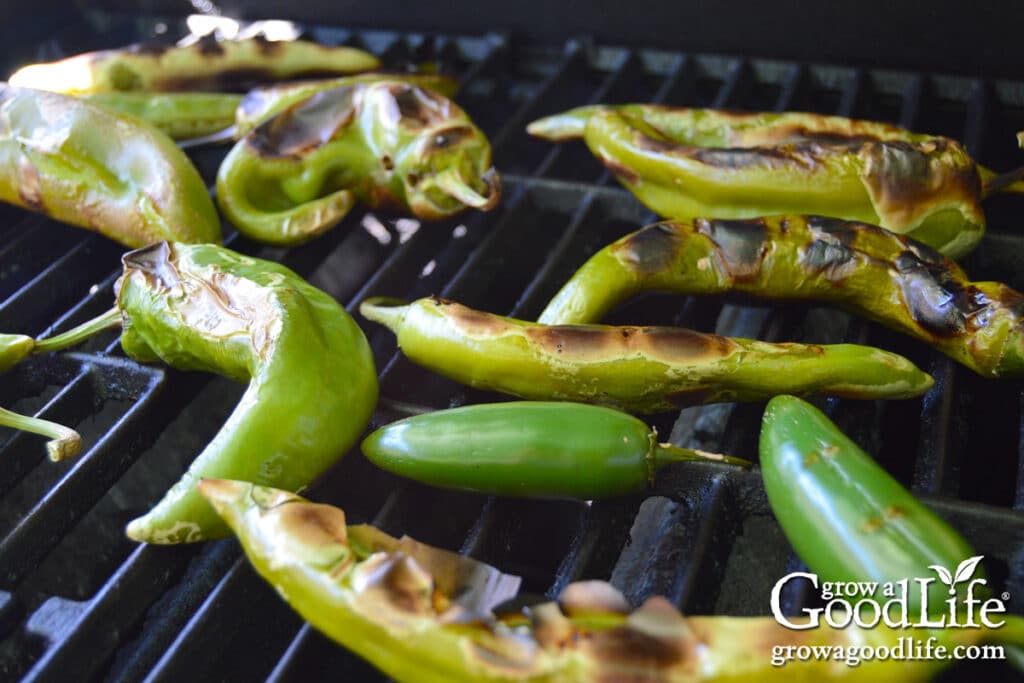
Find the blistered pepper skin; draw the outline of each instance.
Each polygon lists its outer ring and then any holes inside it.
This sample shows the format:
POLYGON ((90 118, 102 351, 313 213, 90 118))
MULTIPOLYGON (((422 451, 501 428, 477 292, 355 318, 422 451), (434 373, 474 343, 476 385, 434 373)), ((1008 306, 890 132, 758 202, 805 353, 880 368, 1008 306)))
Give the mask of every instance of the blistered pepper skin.
POLYGON ((878 225, 912 237, 956 259, 972 251, 983 235, 986 221, 980 203, 984 194, 981 180, 992 173, 978 167, 959 143, 946 137, 918 134, 888 124, 803 113, 744 113, 635 104, 584 107, 533 122, 528 129, 531 134, 555 141, 582 137, 591 150, 639 200, 664 218, 688 220, 707 215, 723 219, 739 219, 774 214, 820 214, 878 225))
POLYGON ((563 498, 587 500, 619 496, 641 491, 654 479, 657 469, 672 462, 699 461, 749 465, 746 461, 658 443, 656 432, 634 417, 611 409, 575 403, 526 401, 474 405, 409 417, 378 429, 362 442, 362 452, 371 462, 391 472, 426 484, 487 494, 528 498, 563 498))
POLYGON ((810 300, 832 303, 921 340, 982 375, 993 378, 1024 375, 1024 295, 998 282, 972 282, 957 264, 928 247, 875 226, 816 216, 776 216, 745 220, 697 219, 691 223, 675 222, 655 224, 623 238, 596 253, 567 282, 542 312, 539 321, 546 324, 597 323, 614 305, 646 290, 685 294, 717 294, 736 292, 766 298, 810 300))
POLYGON ((214 245, 160 244, 124 255, 124 274, 118 283, 117 304, 123 318, 122 347, 129 356, 144 362, 161 361, 179 369, 208 371, 248 383, 248 389, 227 421, 183 476, 152 511, 130 523, 126 532, 132 539, 152 543, 192 542, 224 536, 227 528, 194 487, 201 477, 235 477, 292 490, 300 490, 344 455, 362 434, 377 401, 377 382, 372 355, 361 330, 336 301, 279 264, 247 257, 214 245))
POLYGON ((336 75, 372 70, 379 66, 379 59, 364 51, 346 46, 325 46, 306 41, 270 41, 260 38, 237 40, 220 40, 208 35, 192 45, 183 46, 135 45, 126 48, 85 53, 55 62, 29 65, 18 70, 8 78, 11 85, 41 89, 76 96, 115 92, 168 92, 238 88, 258 82, 305 76, 336 75))
POLYGON ((98 105, 62 95, 0 84, 0 200, 45 214, 55 219, 90 229, 130 247, 141 247, 164 239, 188 243, 220 243, 221 237, 220 220, 201 177, 189 160, 168 137, 148 124, 98 105))
POLYGON ((413 362, 467 385, 533 400, 557 400, 599 404, 641 414, 662 412, 689 405, 726 401, 759 401, 780 393, 815 393, 861 399, 904 398, 920 395, 932 385, 932 378, 903 357, 873 348, 849 344, 831 345, 777 344, 698 333, 684 328, 586 325, 546 326, 480 312, 443 299, 427 298, 406 304, 385 297, 363 301, 359 311, 369 319, 388 326, 396 334, 399 347, 413 362))
POLYGON ((242 234, 262 242, 280 245, 299 244, 332 227, 359 201, 372 208, 390 207, 428 221, 453 216, 471 206, 485 211, 494 207, 501 195, 497 172, 491 167, 491 150, 487 138, 456 104, 431 91, 397 80, 349 85, 316 93, 255 128, 235 145, 221 165, 217 180, 217 200, 223 212, 242 234))
MULTIPOLYGON (((977 554, 952 527, 922 504, 841 431, 819 409, 792 396, 779 396, 769 401, 763 419, 760 440, 760 460, 767 494, 774 514, 797 553, 823 581, 849 581, 898 582, 908 578, 937 578, 931 567, 936 564, 954 573, 959 564, 977 554)), ((933 612, 946 613, 947 587, 937 580, 930 587, 928 604, 933 612)), ((907 596, 911 615, 920 613, 920 593, 912 582, 907 596)), ((982 578, 985 574, 979 567, 972 578, 982 578)), ((967 582, 959 586, 962 601, 967 582)))
MULTIPOLYGON (((684 617, 664 598, 652 597, 634 611, 615 587, 596 581, 570 583, 558 601, 532 605, 521 615, 498 618, 489 610, 517 592, 519 581, 477 561, 425 545, 407 537, 397 540, 370 526, 348 526, 341 509, 309 502, 298 496, 241 482, 204 480, 199 488, 236 534, 253 567, 312 626, 401 683, 477 683, 481 681, 537 683, 581 683, 631 681, 667 683, 840 680, 855 683, 924 681, 949 663, 945 660, 863 661, 857 666, 826 660, 790 661, 784 666, 771 666, 773 646, 895 647, 906 632, 880 625, 875 628, 788 630, 769 617, 740 618, 711 616, 684 617)), ((1024 627, 1016 616, 1000 629, 915 630, 914 635, 948 647, 995 642, 1010 645, 1024 643, 1024 627)))

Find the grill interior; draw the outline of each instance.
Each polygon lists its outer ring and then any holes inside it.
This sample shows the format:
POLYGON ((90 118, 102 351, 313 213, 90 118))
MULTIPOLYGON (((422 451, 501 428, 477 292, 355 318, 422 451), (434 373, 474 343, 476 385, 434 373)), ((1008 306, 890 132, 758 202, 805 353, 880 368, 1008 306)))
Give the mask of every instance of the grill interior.
MULTIPOLYGON (((112 332, 71 353, 35 358, 0 381, 0 404, 77 427, 86 441, 85 454, 67 464, 48 463, 38 440, 0 431, 0 675, 10 680, 101 680, 302 680, 329 672, 340 680, 385 681, 379 673, 308 628, 249 567, 234 540, 172 548, 137 546, 123 537, 123 524, 153 505, 218 429, 245 388, 227 380, 140 365, 124 357, 112 332)), ((370 294, 415 298, 435 293, 487 311, 531 319, 590 253, 656 218, 616 184, 581 144, 555 146, 529 138, 523 128, 531 119, 584 103, 641 101, 745 109, 804 110, 882 120, 961 139, 978 161, 998 170, 1021 164, 1013 133, 1024 128, 1024 83, 606 46, 579 39, 545 47, 500 35, 448 36, 308 27, 311 39, 368 48, 390 65, 439 58, 464 81, 457 99, 492 140, 506 195, 497 210, 431 225, 356 210, 337 228, 308 245, 288 250, 263 247, 231 233, 227 243, 242 252, 283 262, 346 305, 350 312, 370 294)), ((308 496, 343 507, 351 520, 462 552, 524 577, 524 591, 551 597, 576 578, 608 578, 636 602, 652 594, 665 595, 688 614, 768 615, 768 595, 778 577, 801 566, 768 510, 758 473, 684 464, 667 468, 649 494, 596 503, 525 502, 434 490, 378 471, 354 451, 315 485, 308 496)), ((728 335, 777 340, 868 343, 903 354, 936 377, 936 385, 923 399, 892 402, 819 401, 846 432, 958 528, 985 557, 995 590, 1010 592, 1009 609, 1022 613, 1024 578, 1024 396, 1021 382, 984 380, 919 343, 831 309, 806 305, 750 305, 715 297, 683 298, 651 295, 618 308, 609 322, 681 325, 728 335)), ((65 329, 109 308, 122 249, 104 238, 0 205, 0 328, 36 334, 65 329)), ((407 405, 440 408, 500 398, 464 388, 415 366, 396 352, 394 335, 356 316, 372 343, 383 392, 374 425, 402 417, 407 405)), ((755 459, 762 404, 691 408, 653 421, 674 443, 755 459)), ((5 57, 11 65, 187 32, 181 19, 105 14, 73 22, 31 52, 5 57)), ((1022 198, 997 197, 986 202, 990 234, 964 264, 969 274, 1024 289, 1024 241, 1016 223, 1024 212, 1022 198)), ((191 155, 210 185, 226 148, 207 148, 191 155)), ((783 597, 791 612, 812 598, 794 589, 783 597)), ((946 677, 968 676, 963 665, 946 677)))

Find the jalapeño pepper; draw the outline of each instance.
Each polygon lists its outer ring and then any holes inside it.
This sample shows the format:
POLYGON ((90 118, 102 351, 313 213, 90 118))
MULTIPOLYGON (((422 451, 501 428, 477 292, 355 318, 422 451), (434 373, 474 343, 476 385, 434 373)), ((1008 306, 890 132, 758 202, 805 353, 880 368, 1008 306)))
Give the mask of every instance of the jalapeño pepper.
POLYGON ((723 401, 757 401, 781 393, 819 393, 850 398, 906 398, 922 394, 932 385, 932 378, 903 357, 874 348, 849 344, 831 345, 777 344, 705 334, 681 328, 589 325, 540 325, 481 312, 438 298, 425 298, 409 304, 386 298, 371 298, 360 304, 361 314, 395 331, 399 347, 412 361, 464 384, 535 400, 556 400, 594 403, 639 413, 653 413, 690 405, 723 401))
MULTIPOLYGON (((341 509, 311 503, 296 495, 235 481, 203 480, 198 487, 235 532, 255 570, 313 626, 401 683, 466 683, 482 681, 515 681, 533 683, 590 683, 594 681, 642 681, 646 683, 843 680, 851 682, 924 681, 947 664, 947 660, 864 661, 857 666, 818 658, 773 667, 775 646, 863 648, 894 648, 906 632, 880 625, 874 628, 788 630, 770 617, 683 616, 665 598, 651 597, 634 611, 615 587, 600 581, 577 582, 566 587, 558 601, 532 605, 519 614, 496 616, 491 609, 516 593, 520 581, 480 562, 406 538, 396 539, 368 525, 349 526, 341 509)), ((1024 644, 1024 620, 1010 616, 1002 628, 918 630, 914 634, 950 648, 982 643, 1024 644)))
POLYGON ((468 406, 410 417, 380 428, 362 442, 362 451, 370 461, 386 470, 430 485, 514 497, 598 499, 638 492, 653 481, 656 471, 670 462, 701 461, 748 466, 747 461, 657 442, 657 432, 632 416, 604 407, 559 402, 511 402, 468 406))
POLYGON ((914 133, 889 124, 804 113, 745 113, 633 104, 618 106, 591 105, 535 121, 527 128, 531 134, 556 141, 582 137, 590 149, 638 199, 661 216, 688 221, 700 216, 730 219, 785 213, 814 213, 879 225, 898 233, 906 234, 956 259, 975 248, 984 233, 985 219, 980 202, 990 192, 1008 189, 1020 192, 1020 185, 992 182, 994 173, 978 166, 959 143, 949 138, 914 133))
POLYGON ((684 294, 715 294, 738 292, 759 297, 830 302, 923 341, 980 374, 989 377, 1010 377, 1024 375, 1024 295, 998 282, 971 282, 956 262, 913 240, 870 225, 816 216, 779 216, 745 220, 698 219, 690 223, 675 222, 654 224, 621 239, 592 256, 557 293, 538 319, 547 324, 598 322, 616 303, 647 290, 684 294))

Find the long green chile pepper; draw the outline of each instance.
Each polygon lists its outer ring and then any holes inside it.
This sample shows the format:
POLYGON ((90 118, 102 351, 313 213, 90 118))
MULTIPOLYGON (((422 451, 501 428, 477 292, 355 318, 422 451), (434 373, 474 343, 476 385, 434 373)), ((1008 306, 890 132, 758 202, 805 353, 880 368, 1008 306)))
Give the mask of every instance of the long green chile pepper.
POLYGON ((870 347, 846 344, 832 345, 777 344, 705 334, 681 328, 586 325, 547 326, 484 313, 433 296, 407 304, 389 298, 370 298, 360 305, 362 315, 394 331, 400 348, 414 362, 464 384, 535 400, 558 400, 600 404, 636 413, 657 413, 688 405, 725 401, 758 401, 780 393, 815 393, 861 399, 910 397, 920 395, 932 385, 932 378, 901 356, 870 347))
POLYGON ((556 402, 512 402, 469 406, 409 417, 378 429, 362 442, 362 452, 372 463, 392 472, 434 486, 467 490, 493 495, 535 498, 571 498, 587 500, 637 493, 653 482, 656 471, 667 464, 685 461, 700 461, 749 466, 748 461, 657 442, 657 432, 630 415, 599 406, 556 402))
POLYGON ((616 304, 646 290, 682 294, 716 294, 735 291, 759 297, 827 301, 923 341, 985 377, 1024 375, 1024 296, 1004 284, 995 282, 972 282, 954 261, 911 239, 871 225, 813 216, 776 216, 741 221, 697 219, 691 223, 676 222, 655 224, 622 238, 592 256, 560 290, 538 318, 544 324, 597 322, 616 304))
POLYGON ((41 89, 71 95, 84 95, 112 92, 164 92, 236 88, 250 83, 305 76, 336 75, 372 70, 379 66, 379 59, 364 51, 346 46, 325 46, 306 41, 270 41, 260 38, 237 40, 219 40, 211 35, 187 46, 134 45, 124 48, 86 53, 55 62, 29 65, 12 74, 9 79, 11 85, 41 89))
MULTIPOLYGON (((128 524, 127 535, 135 540, 156 543, 192 542, 223 536, 229 531, 193 486, 201 477, 236 477, 292 490, 303 488, 345 454, 363 432, 377 401, 377 383, 372 354, 360 329, 335 300, 280 264, 244 256, 219 246, 158 243, 123 256, 124 272, 116 286, 117 308, 100 319, 121 318, 121 345, 128 356, 143 362, 161 361, 179 369, 209 371, 248 383, 248 389, 225 424, 184 475, 152 511, 128 524)), ((74 330, 41 343, 47 351, 82 340, 80 330, 74 330)), ((96 323, 85 325, 92 332, 96 323)))
POLYGON ((0 84, 0 200, 51 216, 57 220, 88 228, 130 247, 139 247, 164 239, 186 242, 221 242, 220 219, 200 175, 182 151, 164 134, 146 123, 98 105, 62 95, 0 84))
MULTIPOLYGON (((896 582, 909 578, 908 603, 910 615, 919 614, 922 600, 914 578, 937 578, 931 568, 937 565, 955 574, 958 566, 976 554, 967 542, 941 518, 931 512, 813 406, 791 396, 778 396, 769 401, 764 415, 760 440, 760 457, 765 486, 773 512, 798 555, 822 581, 847 581, 896 582)), ((946 602, 953 593, 938 579, 929 586, 928 605, 932 614, 950 613, 946 602)), ((957 601, 962 601, 967 580, 958 586, 957 601)), ((979 568, 973 578, 984 576, 979 568)))
POLYGON ((235 122, 236 113, 243 100, 243 95, 228 93, 205 93, 201 92, 173 93, 120 92, 91 95, 87 100, 143 120, 158 128, 174 140, 184 140, 213 134, 231 127, 235 122))
POLYGON ((222 163, 217 177, 217 200, 226 217, 244 234, 259 241, 281 245, 292 245, 310 239, 336 224, 358 200, 371 207, 390 206, 430 221, 451 216, 471 206, 483 210, 493 209, 501 195, 497 172, 491 166, 491 149, 486 137, 456 104, 430 91, 399 81, 352 84, 316 93, 260 125, 238 142, 222 163))
MULTIPOLYGON (((77 432, 60 424, 38 418, 22 415, 0 407, 0 426, 41 435, 49 439, 46 445, 50 460, 59 461, 73 457, 80 451, 82 440, 77 432)), ((35 341, 30 337, 24 335, 0 334, 0 373, 5 372, 31 354, 35 346, 35 341)))
MULTIPOLYGON (((236 481, 203 480, 198 487, 234 531, 254 568, 312 626, 402 683, 466 683, 484 681, 514 681, 534 683, 590 683, 594 681, 643 681, 649 683, 840 680, 861 683, 924 681, 949 663, 945 660, 864 661, 857 666, 816 659, 772 666, 773 646, 825 646, 894 648, 907 633, 882 625, 872 628, 788 630, 769 617, 682 616, 666 599, 653 596, 633 611, 619 590, 599 580, 567 585, 558 601, 533 605, 520 614, 497 617, 491 609, 518 589, 518 580, 472 559, 404 538, 398 540, 366 524, 349 526, 341 509, 307 501, 297 495, 236 481)), ((1024 644, 1024 620, 1010 616, 1002 629, 915 630, 915 636, 949 647, 986 643, 1024 644)))
POLYGON ((665 218, 689 220, 705 215, 725 219, 787 213, 819 214, 876 224, 910 236, 956 259, 975 248, 984 233, 985 219, 980 202, 991 191, 1021 188, 993 183, 983 187, 995 174, 976 165, 960 144, 946 137, 917 134, 889 124, 804 113, 744 113, 635 104, 584 107, 533 122, 527 129, 531 134, 554 141, 582 137, 593 153, 646 205, 665 218))

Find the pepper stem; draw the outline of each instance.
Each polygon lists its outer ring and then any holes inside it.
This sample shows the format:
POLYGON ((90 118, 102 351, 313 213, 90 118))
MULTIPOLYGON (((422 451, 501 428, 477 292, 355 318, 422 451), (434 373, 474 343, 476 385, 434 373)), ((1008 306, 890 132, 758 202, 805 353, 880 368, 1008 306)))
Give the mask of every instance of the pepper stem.
POLYGON ((1018 193, 1024 193, 1024 166, 999 175, 992 175, 983 179, 981 193, 983 199, 997 192, 1018 193))
POLYGON ((79 343, 106 329, 118 326, 123 322, 120 310, 115 307, 107 312, 64 333, 36 341, 33 353, 45 353, 60 350, 79 343))
POLYGON ((443 171, 436 176, 436 184, 439 189, 466 205, 485 211, 494 207, 500 198, 500 182, 497 174, 493 168, 488 170, 483 179, 487 184, 487 195, 481 195, 468 185, 459 173, 457 168, 450 168, 443 171))
POLYGON ((362 302, 359 307, 359 312, 367 319, 384 325, 397 334, 403 322, 410 305, 400 299, 389 297, 372 297, 362 302))
POLYGON ((655 469, 673 462, 696 461, 710 461, 747 468, 751 467, 752 463, 744 459, 700 450, 679 447, 669 443, 655 443, 653 449, 653 465, 655 469))
POLYGON ((56 423, 38 418, 25 416, 5 409, 0 408, 0 425, 48 437, 47 449, 50 460, 57 462, 73 457, 79 453, 82 441, 81 437, 75 430, 56 423))

